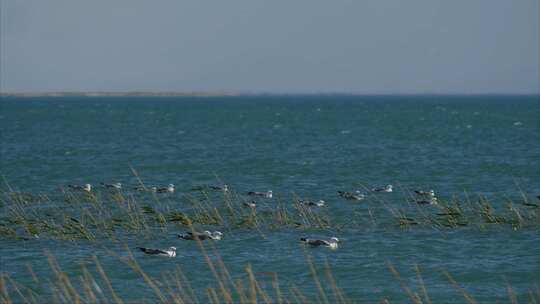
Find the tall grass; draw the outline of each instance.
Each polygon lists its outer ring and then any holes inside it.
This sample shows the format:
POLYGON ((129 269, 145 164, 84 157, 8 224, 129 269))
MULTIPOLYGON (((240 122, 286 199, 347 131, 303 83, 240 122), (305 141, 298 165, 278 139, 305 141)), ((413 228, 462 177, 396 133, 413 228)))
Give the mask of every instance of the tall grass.
MULTIPOLYGON (((314 302, 312 294, 305 293, 297 286, 291 284, 288 289, 292 291, 293 296, 283 292, 278 279, 278 274, 274 272, 267 272, 257 273, 250 264, 246 266, 243 278, 234 279, 225 265, 216 249, 211 243, 206 245, 198 241, 202 256, 212 274, 215 284, 207 287, 202 291, 200 287, 194 290, 179 266, 174 269, 161 273, 161 277, 150 276, 140 265, 135 255, 126 247, 127 256, 116 256, 120 261, 129 267, 133 273, 138 275, 144 282, 146 298, 131 299, 128 293, 118 291, 95 255, 92 259, 95 269, 91 269, 82 264, 80 274, 70 276, 61 268, 56 259, 51 253, 46 253, 49 266, 53 274, 51 278, 37 278, 29 266, 28 270, 35 279, 33 283, 26 286, 21 285, 7 274, 0 272, 0 297, 1 303, 40 303, 44 302, 67 303, 93 303, 102 302, 122 303, 147 301, 155 303, 291 303, 290 296, 300 298, 309 303, 314 302), (270 274, 272 280, 270 286, 264 286, 260 281, 270 274)), ((330 298, 329 292, 333 293, 333 303, 351 303, 339 288, 327 263, 326 266, 326 278, 317 274, 310 257, 306 255, 308 266, 313 271, 313 278, 317 285, 319 296, 325 299, 330 298), (323 288, 321 283, 324 279, 327 288, 323 288)))
MULTIPOLYGON (((324 268, 318 270, 309 252, 304 250, 306 269, 311 275, 312 283, 299 286, 293 283, 284 285, 279 282, 279 274, 273 271, 257 272, 249 263, 244 269, 243 275, 231 274, 212 243, 203 244, 199 240, 198 245, 201 250, 201 257, 205 262, 213 278, 213 285, 193 287, 180 266, 162 272, 157 276, 152 276, 139 264, 137 256, 131 252, 129 248, 125 248, 126 255, 121 256, 111 252, 119 261, 128 267, 128 271, 140 278, 143 283, 137 285, 138 293, 134 295, 119 288, 109 276, 97 256, 93 256, 91 264, 82 264, 80 271, 70 274, 63 270, 54 256, 46 252, 47 260, 53 276, 37 277, 30 266, 27 274, 34 279, 25 285, 19 283, 7 273, 0 273, 0 303, 118 303, 178 303, 182 304, 217 303, 268 303, 357 303, 357 300, 350 299, 339 285, 327 261, 323 262, 324 268), (269 276, 271 284, 262 284, 269 276)), ((414 264, 417 288, 409 286, 411 280, 405 280, 391 262, 387 262, 387 268, 404 292, 399 302, 406 301, 417 304, 428 303, 438 303, 428 293, 429 287, 425 285, 419 266, 414 264)), ((478 303, 474 296, 461 286, 447 270, 441 270, 441 274, 447 279, 448 289, 455 289, 455 298, 471 304, 478 303)), ((528 303, 538 303, 540 299, 540 290, 536 287, 528 290, 528 303)), ((506 289, 510 303, 517 303, 517 298, 510 284, 506 282, 506 289)), ((378 303, 391 303, 388 297, 381 295, 378 303)))
MULTIPOLYGON (((43 238, 71 241, 84 240, 91 242, 104 240, 121 241, 127 236, 152 238, 182 229, 193 231, 202 227, 216 227, 228 232, 238 229, 253 229, 263 237, 274 229, 325 230, 339 230, 344 228, 389 227, 406 231, 414 229, 486 229, 504 227, 515 229, 540 228, 539 206, 523 193, 517 201, 504 197, 505 204, 496 206, 485 196, 473 197, 466 193, 463 200, 456 198, 440 199, 437 205, 418 205, 413 201, 414 197, 408 189, 400 189, 405 195, 399 202, 387 200, 384 195, 371 194, 363 201, 353 203, 335 198, 334 204, 350 205, 350 213, 334 216, 331 205, 320 208, 306 206, 295 192, 288 197, 278 195, 270 202, 261 201, 256 208, 245 208, 247 198, 233 189, 228 192, 215 192, 208 190, 164 195, 146 192, 96 190, 90 193, 69 191, 64 189, 49 193, 31 193, 16 191, 8 185, 0 193, 0 239, 20 239, 43 238)), ((306 270, 311 274, 312 286, 283 285, 278 281, 279 274, 275 271, 258 272, 250 265, 246 265, 242 274, 231 274, 213 244, 196 241, 214 282, 211 286, 194 288, 179 266, 163 273, 158 277, 152 276, 140 266, 135 255, 126 247, 127 256, 109 252, 144 282, 148 302, 174 303, 352 303, 339 285, 326 261, 322 271, 316 267, 312 257, 305 251, 306 270), (270 285, 262 284, 267 277, 271 279, 270 285)), ((26 268, 32 280, 29 285, 22 285, 6 273, 0 273, 0 303, 41 303, 45 300, 60 303, 126 303, 133 300, 122 295, 97 257, 92 257, 93 265, 81 265, 80 274, 70 275, 61 268, 55 257, 47 253, 47 261, 54 276, 50 278, 38 277, 30 265, 26 268)), ((416 290, 408 286, 392 263, 387 263, 388 268, 411 303, 433 303, 419 267, 414 268, 420 288, 416 290)), ((447 272, 441 272, 467 303, 478 302, 447 272)), ((530 303, 540 303, 540 292, 537 288, 529 292, 530 303)), ((518 302, 509 282, 506 287, 510 303, 518 302)), ((141 179, 133 169, 141 186, 146 187, 141 179)), ((388 303, 388 299, 382 298, 380 303, 388 303)))

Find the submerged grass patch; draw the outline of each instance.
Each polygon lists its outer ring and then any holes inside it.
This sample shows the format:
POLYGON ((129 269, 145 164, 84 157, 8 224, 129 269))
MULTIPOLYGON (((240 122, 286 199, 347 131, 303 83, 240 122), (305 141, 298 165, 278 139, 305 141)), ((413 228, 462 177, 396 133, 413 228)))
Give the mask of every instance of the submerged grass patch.
MULTIPOLYGON (((486 197, 478 197, 475 201, 458 199, 440 200, 434 205, 418 205, 406 198, 400 203, 386 201, 384 195, 370 194, 364 200, 354 204, 342 201, 352 211, 345 214, 334 215, 332 204, 322 207, 307 206, 300 197, 293 193, 290 198, 284 199, 280 196, 250 208, 244 195, 231 191, 213 191, 203 188, 194 192, 161 195, 155 193, 108 190, 89 192, 74 192, 64 189, 55 193, 32 194, 5 190, 0 194, 2 214, 0 218, 0 237, 14 239, 26 239, 36 237, 71 240, 117 239, 119 234, 150 235, 189 225, 218 227, 227 231, 238 229, 278 229, 339 230, 344 228, 387 227, 438 229, 456 229, 467 226, 484 230, 492 226, 509 226, 515 229, 540 228, 539 211, 536 204, 528 201, 516 202, 507 199, 505 205, 495 208, 486 197)), ((340 198, 336 197, 336 204, 341 203, 340 198)))
MULTIPOLYGON (((502 204, 495 205, 485 197, 441 200, 432 205, 419 205, 406 198, 388 201, 384 195, 370 194, 363 201, 352 203, 336 197, 336 201, 323 207, 308 206, 295 192, 286 198, 277 195, 273 200, 262 200, 254 207, 248 207, 246 196, 232 191, 224 192, 204 189, 196 192, 165 194, 111 190, 96 191, 89 193, 64 190, 45 194, 16 193, 5 189, 1 194, 0 238, 16 240, 38 238, 71 241, 99 242, 105 239, 123 243, 126 237, 132 237, 153 239, 174 232, 212 227, 229 232, 242 229, 252 229, 263 235, 275 229, 290 229, 306 231, 339 231, 343 229, 394 229, 403 233, 415 229, 472 229, 485 230, 500 227, 510 227, 514 229, 539 229, 540 225, 536 204, 526 200, 514 202, 508 199, 502 204), (338 215, 333 205, 342 203, 345 207, 338 215)), ((109 253, 126 267, 126 272, 137 276, 144 296, 138 300, 156 303, 349 303, 353 302, 340 287, 327 262, 317 260, 305 253, 306 271, 312 276, 309 287, 280 282, 278 271, 266 269, 256 269, 247 264, 242 273, 231 274, 211 241, 206 244, 197 241, 208 270, 206 275, 213 278, 213 285, 193 287, 179 266, 158 275, 148 273, 139 263, 136 256, 126 246, 125 254, 109 253)), ((53 278, 37 277, 29 266, 28 271, 34 283, 23 285, 7 273, 0 273, 0 302, 5 303, 39 303, 45 301, 64 303, 87 303, 104 302, 125 303, 134 300, 118 291, 118 282, 111 280, 97 256, 83 263, 79 274, 69 274, 61 268, 55 258, 49 254, 48 261, 53 278)), ((432 299, 419 267, 415 268, 417 285, 411 286, 409 281, 402 279, 394 264, 388 263, 388 269, 394 276, 407 300, 414 303, 432 303, 432 299)), ((450 287, 467 302, 476 303, 475 297, 458 283, 449 272, 443 272, 450 287)), ((530 303, 540 302, 540 292, 532 288, 529 293, 530 303)), ((515 299, 512 288, 508 285, 509 299, 515 299)), ((388 303, 389 299, 383 296, 380 303, 388 303)))

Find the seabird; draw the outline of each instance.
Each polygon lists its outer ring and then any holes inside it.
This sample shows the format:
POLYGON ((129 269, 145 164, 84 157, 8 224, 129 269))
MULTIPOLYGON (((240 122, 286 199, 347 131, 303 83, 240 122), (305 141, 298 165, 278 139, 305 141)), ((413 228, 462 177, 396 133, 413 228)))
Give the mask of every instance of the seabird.
POLYGON ((308 206, 324 207, 325 206, 325 202, 324 200, 320 200, 315 202, 313 201, 301 201, 302 204, 308 206))
POLYGON ((139 186, 140 187, 135 187, 134 190, 143 191, 153 192, 157 192, 157 187, 155 186, 151 186, 147 187, 139 186))
POLYGON ((375 188, 371 189, 371 191, 376 192, 392 192, 393 190, 392 191, 393 186, 389 184, 390 185, 387 185, 383 188, 375 188))
POLYGON ((153 255, 165 256, 170 257, 175 257, 176 255, 176 247, 169 247, 168 250, 154 249, 152 248, 138 247, 136 248, 146 254, 153 255))
POLYGON ((212 232, 208 231, 205 231, 201 233, 199 232, 188 232, 184 234, 178 234, 178 237, 185 240, 209 240, 207 239, 216 240, 221 240, 223 235, 221 232, 217 231, 212 232))
POLYGON ((229 190, 228 186, 229 185, 225 184, 221 186, 209 186, 210 189, 219 191, 228 192, 229 190))
POLYGON ((118 182, 117 183, 113 183, 109 184, 110 183, 102 183, 104 182, 100 183, 103 187, 111 189, 120 189, 122 188, 122 184, 118 182))
POLYGON ((68 185, 67 187, 73 190, 82 191, 91 192, 91 184, 86 184, 82 186, 80 185, 68 185))
POLYGON ((228 185, 225 184, 221 186, 211 185, 203 185, 197 186, 192 188, 192 191, 198 191, 211 190, 227 192, 229 191, 228 185))
POLYGON ((204 186, 194 186, 196 187, 192 187, 191 190, 192 191, 202 191, 206 189, 206 187, 204 186))
POLYGON ((417 204, 422 205, 433 205, 438 204, 438 200, 437 197, 432 197, 428 200, 424 200, 416 201, 417 204))
POLYGON ((418 190, 413 191, 418 195, 423 196, 428 196, 435 197, 435 194, 434 190, 426 191, 418 190))
POLYGON ((256 202, 254 201, 250 201, 252 202, 243 202, 243 205, 246 207, 252 208, 252 209, 256 208, 256 202))
POLYGON ((267 198, 272 198, 272 190, 270 190, 266 192, 257 192, 251 191, 247 192, 247 195, 252 196, 259 196, 267 198))
POLYGON ((339 196, 349 200, 362 200, 365 198, 365 194, 363 194, 358 190, 354 193, 341 191, 337 191, 339 196))
POLYGON ((156 192, 159 193, 173 193, 175 190, 175 188, 174 184, 170 184, 166 187, 156 188, 156 192))
POLYGON ((323 246, 328 247, 332 249, 337 249, 338 247, 339 240, 337 237, 333 237, 328 240, 313 239, 307 238, 301 238, 300 241, 310 245, 314 247, 323 246))

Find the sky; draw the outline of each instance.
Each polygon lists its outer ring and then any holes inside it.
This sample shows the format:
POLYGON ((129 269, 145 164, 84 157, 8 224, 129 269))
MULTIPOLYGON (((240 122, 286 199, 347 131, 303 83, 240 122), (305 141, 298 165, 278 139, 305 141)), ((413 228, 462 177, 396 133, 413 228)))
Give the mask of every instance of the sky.
POLYGON ((540 0, 534 0, 225 0, 143 0, 0 0, 0 92, 87 91, 201 91, 243 93, 352 93, 363 94, 474 94, 489 93, 520 94, 540 94, 540 0))

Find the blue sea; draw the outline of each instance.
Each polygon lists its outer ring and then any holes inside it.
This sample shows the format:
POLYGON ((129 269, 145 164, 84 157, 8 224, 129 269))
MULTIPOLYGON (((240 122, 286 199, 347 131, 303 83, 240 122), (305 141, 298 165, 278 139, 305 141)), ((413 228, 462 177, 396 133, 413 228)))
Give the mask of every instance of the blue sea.
MULTIPOLYGON (((53 256, 64 273, 73 280, 74 288, 83 290, 77 278, 85 275, 82 266, 96 273, 96 255, 118 296, 126 301, 154 303, 157 296, 140 275, 124 262, 131 252, 142 269, 157 282, 157 287, 166 288, 166 273, 181 268, 202 304, 210 301, 205 288, 218 286, 197 243, 175 237, 191 228, 178 222, 168 221, 171 212, 196 215, 195 200, 223 218, 216 222, 195 222, 195 230, 223 231, 222 241, 205 242, 211 259, 219 256, 235 281, 245 279, 248 264, 259 277, 261 287, 272 289, 268 273, 277 273, 284 296, 291 298, 295 285, 311 302, 324 301, 310 271, 310 259, 331 304, 335 300, 324 268, 327 263, 343 296, 355 303, 374 303, 386 299, 391 303, 413 302, 407 290, 429 303, 466 303, 465 293, 480 303, 511 302, 514 296, 520 303, 534 303, 540 300, 540 96, 399 96, 295 95, 287 96, 162 97, 3 97, 0 101, 0 166, 2 199, 0 203, 0 269, 12 300, 22 302, 14 286, 19 286, 23 295, 32 294, 42 303, 54 300, 54 275, 49 261, 53 256), (86 213, 105 218, 117 210, 125 210, 132 201, 137 208, 149 207, 164 213, 165 223, 146 221, 142 228, 117 228, 111 238, 95 232, 95 238, 67 237, 53 231, 23 228, 34 219, 46 221, 49 217, 65 228, 70 217, 81 223, 86 213), (449 210, 442 206, 462 208, 471 214, 454 226, 425 221, 449 210), (295 216, 299 199, 326 202, 325 206, 301 209, 323 222, 314 226, 295 216), (339 237, 339 249, 304 246, 298 241, 303 237, 327 239, 339 237), (87 203, 85 193, 67 190, 67 184, 91 184, 102 208, 87 203), (158 248, 177 247, 176 258, 147 256, 135 248, 139 246, 158 248), (419 205, 414 190, 435 190, 440 205, 419 205), (133 188, 142 185, 175 185, 175 193, 142 193, 133 188), (195 186, 227 184, 231 190, 225 194, 218 191, 192 191, 195 186), (256 225, 244 225, 235 220, 252 212, 260 214, 262 222, 256 225), (366 194, 362 201, 347 200, 337 195, 337 190, 366 194), (274 219, 278 207, 288 211, 294 219, 288 224, 274 219), (248 197, 246 192, 273 190, 273 198, 248 197), (100 183, 122 182, 121 191, 102 188, 100 183), (392 193, 371 192, 371 188, 393 185, 392 193), (240 203, 255 200, 257 210, 248 210, 240 203), (26 197, 23 204, 13 196, 26 197), (229 199, 236 205, 226 206, 229 199)), ((104 298, 111 298, 108 289, 102 284, 104 298)))

